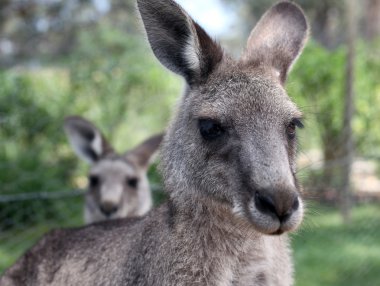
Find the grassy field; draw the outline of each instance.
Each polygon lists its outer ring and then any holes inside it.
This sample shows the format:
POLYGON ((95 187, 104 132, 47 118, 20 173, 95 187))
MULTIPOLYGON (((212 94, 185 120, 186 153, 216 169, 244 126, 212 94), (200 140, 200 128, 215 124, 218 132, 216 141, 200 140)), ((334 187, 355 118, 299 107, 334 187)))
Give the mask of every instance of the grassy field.
MULTIPOLYGON (((380 205, 367 205, 354 208, 353 219, 351 225, 344 225, 337 211, 333 209, 318 205, 309 207, 310 211, 301 230, 293 236, 294 257, 296 270, 296 286, 375 286, 380 285, 380 205)), ((36 241, 41 234, 57 225, 50 223, 20 230, 14 230, 0 233, 0 273, 16 259, 22 252, 36 241)), ((81 218, 77 218, 77 224, 81 218)))
POLYGON ((293 240, 294 255, 296 271, 296 286, 375 286, 380 285, 380 205, 368 205, 355 208, 353 212, 352 223, 348 225, 344 225, 338 212, 335 210, 318 205, 310 207, 310 212, 307 216, 304 225, 298 234, 294 235, 293 240))

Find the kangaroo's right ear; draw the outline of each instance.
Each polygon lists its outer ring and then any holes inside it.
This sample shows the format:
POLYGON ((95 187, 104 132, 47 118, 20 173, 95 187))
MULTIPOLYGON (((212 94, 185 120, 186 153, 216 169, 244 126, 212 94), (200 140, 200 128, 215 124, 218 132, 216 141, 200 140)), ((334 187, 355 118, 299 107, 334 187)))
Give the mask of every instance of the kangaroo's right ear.
POLYGON ((250 34, 247 44, 247 48, 243 56, 243 60, 253 65, 266 65, 273 68, 281 82, 284 83, 291 67, 301 52, 307 39, 308 33, 308 24, 304 13, 300 7, 294 3, 289 1, 284 1, 276 4, 265 13, 250 34))
POLYGON ((149 138, 133 149, 127 152, 125 155, 126 158, 134 162, 141 168, 147 169, 151 160, 151 159, 154 154, 159 148, 164 136, 163 132, 162 134, 158 134, 149 138))
POLYGON ((81 117, 77 116, 70 116, 65 118, 64 122, 64 126, 65 132, 73 149, 78 156, 89 163, 92 164, 97 161, 101 157, 108 153, 112 153, 113 150, 99 130, 90 122, 81 117))
POLYGON ((147 33, 148 39, 155 55, 164 66, 185 78, 189 85, 197 84, 208 76, 219 62, 222 60, 223 52, 220 46, 212 40, 204 30, 196 23, 192 19, 178 4, 171 0, 137 0, 138 8, 147 33))

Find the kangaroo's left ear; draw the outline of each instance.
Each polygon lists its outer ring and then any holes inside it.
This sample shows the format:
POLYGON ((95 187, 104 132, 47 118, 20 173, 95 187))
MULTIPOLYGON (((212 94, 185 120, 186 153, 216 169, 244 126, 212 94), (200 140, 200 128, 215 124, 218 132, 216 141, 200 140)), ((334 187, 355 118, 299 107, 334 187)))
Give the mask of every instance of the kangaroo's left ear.
POLYGON ((70 116, 65 118, 64 123, 64 129, 72 147, 77 155, 82 159, 91 164, 93 164, 101 158, 101 157, 114 152, 112 147, 107 141, 98 128, 96 128, 94 124, 87 120, 79 116, 70 116))
POLYGON ((201 81, 206 79, 223 57, 223 52, 220 46, 210 38, 210 37, 174 0, 137 0, 138 7, 148 38, 150 44, 155 55, 163 65, 172 71, 184 77, 189 85, 197 85, 201 81))
POLYGON ((306 41, 308 34, 308 24, 302 9, 297 5, 291 2, 285 1, 275 5, 266 12, 252 31, 249 37, 246 50, 243 55, 242 60, 247 63, 253 65, 265 65, 275 69, 275 73, 279 76, 281 83, 285 82, 288 73, 292 65, 302 50, 306 41))
POLYGON ((164 134, 160 134, 153 136, 146 140, 142 143, 133 149, 127 152, 126 151, 125 157, 129 160, 133 161, 134 162, 140 167, 144 169, 148 168, 149 165, 152 157, 155 152, 157 151, 164 136, 164 134))

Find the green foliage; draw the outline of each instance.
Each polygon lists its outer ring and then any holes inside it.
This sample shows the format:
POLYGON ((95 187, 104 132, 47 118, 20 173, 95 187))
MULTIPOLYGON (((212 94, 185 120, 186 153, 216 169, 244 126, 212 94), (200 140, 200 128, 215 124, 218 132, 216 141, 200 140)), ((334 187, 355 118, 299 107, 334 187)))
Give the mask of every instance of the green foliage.
MULTIPOLYGON (((342 48, 330 51, 312 41, 307 47, 292 71, 287 87, 289 94, 297 103, 305 113, 307 127, 305 131, 308 141, 321 142, 323 149, 329 147, 337 151, 342 144, 341 137, 343 126, 343 112, 345 96, 345 76, 346 50, 342 48)), ((357 50, 355 75, 356 109, 354 117, 353 128, 358 154, 369 156, 375 154, 380 154, 380 131, 380 118, 376 108, 380 105, 380 83, 378 79, 380 75, 380 57, 374 53, 376 46, 368 46, 360 45, 357 50)))
POLYGON ((297 103, 305 114, 307 126, 310 121, 310 128, 305 128, 309 133, 307 137, 319 141, 323 144, 337 144, 331 138, 336 141, 339 136, 342 129, 343 100, 344 76, 344 50, 340 49, 334 52, 330 52, 315 43, 311 43, 306 47, 304 52, 295 66, 288 83, 288 90, 289 94, 297 103))
MULTIPOLYGON (((314 42, 310 42, 291 73, 287 87, 289 94, 303 111, 305 116, 305 129, 300 131, 301 151, 313 148, 322 150, 324 162, 323 171, 307 168, 302 171, 303 180, 307 188, 318 192, 332 190, 338 190, 341 185, 341 178, 344 154, 343 149, 344 144, 343 133, 344 129, 343 118, 345 102, 345 87, 346 51, 343 47, 335 50, 328 50, 314 42)), ((358 45, 355 66, 355 102, 356 110, 354 114, 352 125, 354 138, 356 155, 368 157, 379 156, 380 152, 380 115, 378 111, 380 104, 380 83, 378 79, 380 75, 380 57, 374 52, 377 51, 376 44, 371 45, 358 45)))
POLYGON ((77 113, 84 115, 91 119, 97 119, 107 138, 112 139, 121 150, 131 147, 155 132, 160 132, 166 125, 173 106, 179 95, 181 84, 178 79, 160 66, 145 43, 141 38, 130 34, 126 35, 124 31, 116 29, 107 22, 98 26, 90 33, 86 32, 81 34, 79 48, 77 52, 70 58, 69 64, 72 97, 75 97, 75 105, 78 109, 77 113))
POLYGON ((149 168, 148 173, 149 181, 151 185, 154 206, 157 206, 164 202, 167 198, 167 194, 164 192, 163 188, 163 184, 161 174, 159 173, 157 164, 154 164, 149 168))
POLYGON ((379 111, 380 105, 380 55, 379 51, 380 45, 380 41, 370 46, 362 44, 358 46, 358 54, 356 62, 357 67, 356 72, 356 111, 353 125, 357 150, 361 154, 368 156, 372 156, 379 157, 380 153, 380 115, 379 111))
MULTIPOLYGON (((40 78, 33 73, 14 74, 1 72, 0 77, 0 110, 1 118, 0 139, 1 143, 0 154, 0 179, 1 185, 0 194, 9 194, 33 192, 48 192, 63 189, 68 185, 72 169, 75 165, 74 159, 64 156, 60 147, 64 140, 63 135, 55 124, 61 120, 63 113, 49 107, 52 101, 49 87, 40 85, 40 78), (47 102, 42 101, 43 96, 47 102)), ((16 204, 0 203, 0 229, 9 227, 15 223, 22 223, 33 220, 42 213, 37 205, 30 202, 21 201, 16 204), (28 209, 28 216, 17 216, 17 209, 28 209)), ((47 205, 44 211, 54 214, 54 205, 47 205)))

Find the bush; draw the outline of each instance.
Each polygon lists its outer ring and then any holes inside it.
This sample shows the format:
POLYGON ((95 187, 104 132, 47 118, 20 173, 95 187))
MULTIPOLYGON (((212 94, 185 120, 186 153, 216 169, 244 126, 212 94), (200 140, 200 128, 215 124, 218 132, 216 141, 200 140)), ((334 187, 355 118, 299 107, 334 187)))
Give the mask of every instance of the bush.
MULTIPOLYGON (((72 151, 64 135, 62 125, 64 116, 75 114, 86 117, 100 127, 115 148, 122 152, 132 147, 154 133, 161 132, 166 125, 181 87, 180 80, 162 69, 144 44, 132 35, 126 35, 105 25, 95 26, 93 31, 82 35, 78 48, 71 56, 53 67, 45 66, 31 70, 8 70, 0 73, 0 136, 1 140, 0 157, 0 195, 8 194, 63 191, 85 186, 85 177, 87 166, 79 162, 72 151)), ((32 202, 21 201, 6 205, 1 203, 0 221, 8 226, 17 221, 21 223, 34 222, 36 217, 54 215, 56 207, 54 203, 45 205, 46 210, 42 211, 39 206, 32 202), (16 214, 18 209, 23 209, 25 213, 34 214, 34 218, 28 215, 20 217, 16 214)))
MULTIPOLYGON (((288 93, 297 103, 305 113, 306 121, 306 130, 301 132, 301 146, 306 149, 313 148, 318 148, 322 149, 325 162, 325 171, 322 180, 327 187, 338 187, 340 180, 340 171, 343 141, 342 140, 344 103, 345 99, 345 78, 346 50, 342 47, 332 51, 325 49, 312 41, 306 48, 296 65, 288 82, 288 93)), ((359 45, 357 49, 355 77, 355 90, 356 96, 355 100, 356 110, 353 121, 353 129, 357 155, 366 156, 380 156, 380 115, 377 111, 377 107, 380 106, 380 84, 378 80, 380 76, 380 59, 374 55, 376 48, 376 43, 371 46, 359 45)))

